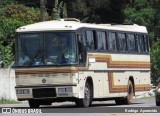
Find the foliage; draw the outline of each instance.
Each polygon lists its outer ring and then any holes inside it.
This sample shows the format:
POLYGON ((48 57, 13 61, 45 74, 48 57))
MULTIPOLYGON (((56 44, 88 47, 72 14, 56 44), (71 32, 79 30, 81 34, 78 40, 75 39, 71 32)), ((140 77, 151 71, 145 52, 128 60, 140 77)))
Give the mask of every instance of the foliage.
POLYGON ((4 7, 6 5, 15 3, 15 0, 0 0, 0 4, 1 2, 0 7, 4 7))
POLYGON ((5 68, 6 67, 13 61, 13 53, 12 49, 14 48, 12 48, 14 41, 15 33, 15 29, 19 27, 20 26, 24 25, 25 24, 21 22, 16 20, 10 19, 5 19, 2 21, 0 21, 0 60, 2 60, 4 64, 5 68))
POLYGON ((14 100, 8 100, 2 97, 0 100, 0 104, 20 104, 21 102, 14 100))
POLYGON ((4 9, 3 8, 7 5, 15 3, 15 0, 0 0, 0 20, 3 20, 4 18, 4 9))
POLYGON ((58 0, 55 0, 55 5, 53 9, 53 20, 61 19, 60 18, 60 11, 61 13, 62 1, 59 5, 58 3, 58 0))
POLYGON ((155 42, 154 43, 153 39, 155 36, 155 32, 156 28, 155 27, 156 23, 155 21, 156 11, 153 7, 154 2, 151 0, 130 0, 129 4, 127 4, 123 11, 124 11, 125 18, 124 22, 127 23, 131 24, 135 23, 137 24, 146 26, 148 30, 149 34, 149 35, 152 39, 152 42, 150 42, 151 52, 151 77, 152 83, 157 83, 157 81, 160 76, 160 74, 158 70, 160 70, 160 59, 159 53, 160 55, 160 50, 159 48, 160 42, 159 40, 155 42))
MULTIPOLYGON (((122 9, 124 1, 120 0, 46 0, 47 2, 46 7, 47 11, 52 17, 52 19, 66 18, 66 15, 64 15, 65 3, 67 8, 66 8, 65 12, 67 12, 67 17, 72 18, 76 18, 81 20, 86 19, 85 22, 94 23, 122 23, 123 21, 123 16, 122 9), (63 2, 62 9, 59 13, 58 8, 61 2, 63 2)), ((25 5, 35 7, 35 4, 37 4, 36 8, 38 5, 38 1, 26 0, 15 0, 19 3, 21 3, 25 5)))
POLYGON ((156 86, 159 81, 160 83, 160 70, 159 72, 160 68, 160 39, 157 40, 157 41, 152 44, 151 60, 152 65, 151 66, 152 73, 151 74, 152 79, 152 83, 155 83, 156 86))
POLYGON ((110 1, 108 0, 100 0, 102 1, 96 0, 74 0, 76 1, 72 2, 71 7, 72 9, 69 15, 72 17, 74 17, 82 20, 83 19, 87 17, 88 17, 88 22, 102 22, 101 18, 100 17, 104 15, 105 16, 106 16, 109 10, 108 7, 109 9, 110 1))
MULTIPOLYGON (((12 62, 14 57, 13 56, 13 51, 14 47, 15 31, 18 27, 28 24, 35 23, 35 22, 39 22, 40 13, 39 9, 35 8, 30 8, 25 6, 21 4, 16 4, 10 3, 5 5, 1 8, 0 9, 0 61, 2 60, 4 64, 5 68, 6 67, 12 62)), ((48 15, 46 13, 46 19, 48 19, 48 15)))
POLYGON ((64 5, 62 0, 59 4, 58 1, 59 0, 55 0, 55 4, 53 10, 53 16, 52 14, 53 20, 57 20, 61 18, 62 17, 63 18, 67 18, 67 8, 65 2, 64 5))
POLYGON ((65 2, 62 10, 63 18, 67 18, 67 7, 65 2))
POLYGON ((15 19, 19 21, 21 21, 27 24, 31 24, 32 23, 37 22, 39 21, 40 13, 39 9, 30 8, 23 6, 25 5, 18 4, 14 5, 16 4, 9 4, 11 5, 7 5, 4 9, 4 16, 7 18, 11 18, 15 19))
MULTIPOLYGON (((17 3, 22 4, 28 7, 32 7, 36 8, 40 7, 40 0, 15 0, 17 3)), ((47 1, 49 0, 45 0, 47 1)))
MULTIPOLYGON (((134 23, 146 26, 148 30, 149 34, 152 39, 151 54, 151 72, 152 82, 157 82, 160 75, 160 46, 160 0, 103 0, 54 0, 56 1, 51 0, 47 0, 47 11, 52 12, 52 19, 56 19, 69 17, 76 18, 84 21, 82 22, 97 23, 123 23, 130 24, 134 23)), ((14 35, 15 29, 22 25, 24 25, 32 23, 39 22, 39 10, 38 6, 40 1, 26 0, 0 0, 0 56, 0 60, 4 60, 6 68, 13 58, 12 51, 12 46, 14 42, 14 35), (23 4, 17 4, 21 2, 23 4), (29 6, 31 7, 26 7, 26 5, 29 6)), ((49 17, 46 12, 46 17, 45 19, 49 20, 49 17)))
POLYGON ((154 21, 155 11, 151 6, 145 7, 143 9, 142 5, 141 5, 137 3, 137 5, 135 5, 136 7, 129 6, 129 5, 124 9, 125 19, 124 23, 131 24, 135 23, 137 24, 146 26, 149 32, 153 31, 154 21))

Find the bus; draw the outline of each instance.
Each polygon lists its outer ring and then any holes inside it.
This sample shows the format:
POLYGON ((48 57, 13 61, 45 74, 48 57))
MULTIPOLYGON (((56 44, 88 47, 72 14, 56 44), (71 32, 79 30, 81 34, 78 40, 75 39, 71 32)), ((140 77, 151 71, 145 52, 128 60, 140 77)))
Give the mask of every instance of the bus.
POLYGON ((143 94, 150 90, 150 68, 149 41, 146 27, 135 24, 131 25, 96 24, 82 23, 80 21, 73 19, 67 20, 57 20, 41 22, 20 27, 16 30, 15 49, 15 57, 16 93, 18 101, 28 100, 29 106, 33 108, 39 107, 41 105, 50 105, 55 102, 63 102, 68 101, 75 102, 77 107, 88 107, 92 105, 92 101, 96 101, 115 100, 115 103, 119 105, 133 103, 134 97, 135 96, 143 94))

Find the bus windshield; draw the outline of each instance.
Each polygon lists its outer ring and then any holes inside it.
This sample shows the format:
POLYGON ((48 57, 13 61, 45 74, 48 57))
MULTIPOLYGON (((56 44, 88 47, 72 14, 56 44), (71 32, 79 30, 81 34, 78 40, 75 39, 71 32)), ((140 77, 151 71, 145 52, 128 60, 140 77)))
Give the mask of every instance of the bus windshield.
POLYGON ((19 34, 16 41, 16 66, 35 66, 54 65, 62 65, 75 64, 77 63, 76 52, 75 37, 75 33, 71 32, 50 32, 46 33, 35 33, 19 34))

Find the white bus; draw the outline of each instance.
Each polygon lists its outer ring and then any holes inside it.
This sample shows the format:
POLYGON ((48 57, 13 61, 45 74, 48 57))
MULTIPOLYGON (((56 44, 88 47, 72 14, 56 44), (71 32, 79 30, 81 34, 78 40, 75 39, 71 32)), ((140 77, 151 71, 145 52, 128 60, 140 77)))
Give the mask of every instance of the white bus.
POLYGON ((49 21, 37 23, 21 27, 16 30, 17 34, 16 42, 15 68, 16 80, 16 92, 18 100, 28 100, 30 107, 38 107, 41 105, 49 105, 55 102, 61 102, 70 101, 75 102, 78 107, 87 107, 91 105, 92 101, 115 100, 115 104, 131 104, 133 100, 133 96, 142 94, 150 90, 150 60, 148 40, 146 27, 137 25, 122 25, 100 24, 90 24, 78 22, 77 20, 68 21, 62 20, 55 21, 49 21))

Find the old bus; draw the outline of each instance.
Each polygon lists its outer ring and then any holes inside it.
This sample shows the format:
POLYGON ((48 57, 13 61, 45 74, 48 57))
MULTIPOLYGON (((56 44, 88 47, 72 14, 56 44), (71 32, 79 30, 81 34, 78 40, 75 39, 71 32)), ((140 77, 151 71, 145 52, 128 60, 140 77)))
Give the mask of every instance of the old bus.
POLYGON ((16 83, 16 92, 18 100, 28 100, 30 107, 38 107, 41 105, 49 105, 55 102, 61 102, 70 101, 75 102, 78 107, 87 107, 91 105, 93 101, 100 100, 98 101, 107 100, 115 100, 115 104, 131 104, 133 100, 133 96, 142 94, 150 89, 150 60, 148 40, 146 27, 137 25, 123 25, 101 24, 92 24, 82 23, 76 20, 57 20, 51 21, 41 22, 21 27, 16 30, 17 36, 15 41, 16 45, 15 65, 16 83))

